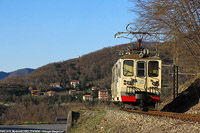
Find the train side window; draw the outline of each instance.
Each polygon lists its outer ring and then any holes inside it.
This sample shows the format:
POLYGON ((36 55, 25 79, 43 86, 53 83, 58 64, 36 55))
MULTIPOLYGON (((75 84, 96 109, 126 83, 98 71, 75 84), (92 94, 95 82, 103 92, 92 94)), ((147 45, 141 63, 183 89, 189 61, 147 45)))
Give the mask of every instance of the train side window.
POLYGON ((158 65, 158 61, 149 61, 148 66, 148 73, 149 77, 157 77, 158 75, 158 67, 159 69, 158 65))
POLYGON ((118 66, 117 70, 118 72, 118 76, 120 79, 121 75, 121 63, 119 63, 118 66))
POLYGON ((125 60, 123 64, 123 75, 126 76, 133 76, 133 64, 134 64, 132 60, 125 60))
POLYGON ((112 77, 112 83, 114 83, 115 79, 115 68, 113 68, 112 77))
POLYGON ((137 76, 140 77, 144 77, 146 72, 145 68, 145 64, 146 65, 144 61, 138 61, 137 64, 137 76))
POLYGON ((116 75, 115 79, 117 80, 119 74, 118 71, 118 65, 116 65, 115 69, 116 67, 115 73, 116 71, 116 75))

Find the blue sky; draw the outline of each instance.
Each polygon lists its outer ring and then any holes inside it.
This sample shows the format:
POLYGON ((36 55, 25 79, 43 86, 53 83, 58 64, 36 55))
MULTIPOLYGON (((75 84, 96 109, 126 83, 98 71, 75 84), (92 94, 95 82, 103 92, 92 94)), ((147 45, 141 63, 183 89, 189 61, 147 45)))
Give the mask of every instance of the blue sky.
POLYGON ((133 3, 128 0, 0 0, 0 44, 1 48, 0 57, 0 71, 8 72, 23 68, 37 68, 50 63, 68 60, 103 48, 129 42, 129 40, 123 39, 115 39, 114 34, 119 31, 125 31, 125 28, 128 23, 133 22, 136 17, 130 10, 134 5, 133 3))

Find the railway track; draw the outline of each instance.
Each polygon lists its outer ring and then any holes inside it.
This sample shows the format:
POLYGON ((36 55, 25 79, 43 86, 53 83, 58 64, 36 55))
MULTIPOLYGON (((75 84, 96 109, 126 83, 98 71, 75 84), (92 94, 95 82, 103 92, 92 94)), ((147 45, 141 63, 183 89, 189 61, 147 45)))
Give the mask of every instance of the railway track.
POLYGON ((126 109, 122 109, 120 110, 133 113, 142 114, 149 115, 153 116, 164 117, 176 119, 179 119, 185 121, 198 122, 200 125, 200 115, 185 114, 181 113, 164 112, 158 111, 150 111, 146 112, 138 110, 130 110, 126 109))

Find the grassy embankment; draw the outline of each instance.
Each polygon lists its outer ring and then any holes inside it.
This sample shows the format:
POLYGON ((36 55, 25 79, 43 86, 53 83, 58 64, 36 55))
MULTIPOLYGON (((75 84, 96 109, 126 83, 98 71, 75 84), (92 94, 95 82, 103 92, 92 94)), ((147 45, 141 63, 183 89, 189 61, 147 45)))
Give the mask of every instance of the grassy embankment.
POLYGON ((81 133, 96 132, 105 132, 109 131, 110 132, 114 132, 118 130, 118 128, 117 127, 113 129, 113 124, 107 121, 106 117, 107 111, 112 110, 120 110, 117 107, 111 104, 109 105, 106 103, 99 103, 93 106, 87 106, 79 108, 78 108, 75 110, 74 111, 80 112, 80 117, 73 127, 71 131, 73 132, 71 133, 76 133, 83 132, 81 133))

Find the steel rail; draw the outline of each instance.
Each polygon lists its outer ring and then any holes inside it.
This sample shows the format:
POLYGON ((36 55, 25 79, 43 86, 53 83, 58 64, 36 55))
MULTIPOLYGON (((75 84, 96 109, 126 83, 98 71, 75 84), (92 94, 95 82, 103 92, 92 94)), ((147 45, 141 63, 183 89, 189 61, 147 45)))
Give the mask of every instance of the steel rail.
POLYGON ((152 116, 163 117, 171 118, 175 119, 179 119, 184 121, 197 122, 200 124, 200 115, 187 114, 181 113, 164 112, 160 111, 150 111, 146 112, 138 110, 130 110, 126 109, 122 109, 120 110, 132 113, 143 114, 152 116))

